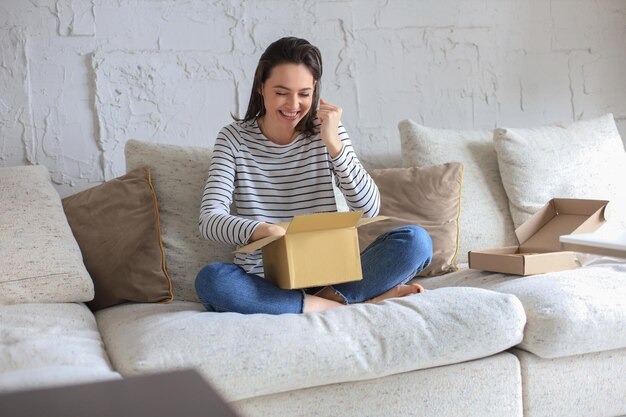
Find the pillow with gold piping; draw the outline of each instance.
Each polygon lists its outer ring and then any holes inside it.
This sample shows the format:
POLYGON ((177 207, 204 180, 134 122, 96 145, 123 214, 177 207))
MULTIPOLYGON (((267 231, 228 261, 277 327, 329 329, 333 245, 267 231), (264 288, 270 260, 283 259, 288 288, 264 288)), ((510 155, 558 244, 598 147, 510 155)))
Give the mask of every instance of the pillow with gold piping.
POLYGON ((458 250, 463 164, 456 162, 444 163, 446 164, 421 167, 395 168, 374 170, 370 174, 379 189, 381 197, 380 215, 388 216, 390 219, 358 227, 360 249, 362 251, 380 235, 394 228, 405 225, 419 225, 429 233, 433 242, 433 261, 417 276, 435 276, 458 270, 456 263, 458 250))
POLYGON ((84 263, 94 283, 95 297, 88 305, 93 311, 130 301, 135 302, 169 302, 173 300, 171 280, 167 271, 161 238, 157 197, 152 184, 150 168, 142 167, 129 172, 125 175, 65 198, 62 203, 69 224, 82 252, 84 263))

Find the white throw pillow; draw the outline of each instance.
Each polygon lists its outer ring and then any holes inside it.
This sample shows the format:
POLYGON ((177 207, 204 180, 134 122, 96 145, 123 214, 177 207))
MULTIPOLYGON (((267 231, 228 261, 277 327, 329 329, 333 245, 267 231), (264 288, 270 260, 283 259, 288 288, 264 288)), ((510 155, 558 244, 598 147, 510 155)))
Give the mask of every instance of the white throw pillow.
POLYGON ((493 139, 498 158, 502 181, 509 199, 511 213, 516 227, 522 224, 552 198, 586 198, 611 200, 608 208, 611 218, 609 222, 626 226, 626 153, 612 115, 608 114, 601 117, 576 122, 566 127, 556 125, 525 129, 499 128, 495 130, 493 139))
POLYGON ((461 162, 464 166, 464 176, 461 197, 460 229, 458 262, 467 262, 467 251, 483 248, 516 245, 517 241, 508 207, 508 202, 500 178, 496 154, 492 142, 492 132, 488 130, 455 130, 435 129, 422 126, 410 120, 403 120, 399 124, 403 162, 403 167, 435 165, 451 162, 461 162))
POLYGON ((83 263, 82 255, 65 216, 60 197, 51 182, 48 170, 43 166, 21 166, 17 167, 0 168, 0 304, 81 302, 93 299, 94 295, 93 283, 83 263))
POLYGON ((200 235, 198 227, 200 204, 212 154, 212 148, 206 148, 159 144, 131 140, 126 143, 125 152, 127 172, 143 166, 149 166, 152 170, 152 181, 157 195, 162 237, 168 271, 172 280, 174 296, 175 300, 193 301, 198 302, 194 284, 196 275, 204 265, 213 262, 233 262, 232 248, 220 243, 204 240, 200 235))

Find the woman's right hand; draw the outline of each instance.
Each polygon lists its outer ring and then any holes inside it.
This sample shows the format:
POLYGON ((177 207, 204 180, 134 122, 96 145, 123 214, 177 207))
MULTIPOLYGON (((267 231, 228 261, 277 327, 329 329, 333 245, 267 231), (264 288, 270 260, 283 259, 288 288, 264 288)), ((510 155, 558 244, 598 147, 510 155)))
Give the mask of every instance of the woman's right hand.
POLYGON ((263 222, 261 222, 254 230, 248 242, 253 242, 260 239, 270 236, 281 236, 285 235, 286 230, 282 227, 277 225, 263 222))
POLYGON ((320 138, 327 148, 331 157, 334 158, 338 156, 342 149, 343 145, 338 134, 338 128, 342 114, 342 108, 327 102, 320 98, 319 108, 317 110, 317 116, 321 122, 320 131, 320 138))

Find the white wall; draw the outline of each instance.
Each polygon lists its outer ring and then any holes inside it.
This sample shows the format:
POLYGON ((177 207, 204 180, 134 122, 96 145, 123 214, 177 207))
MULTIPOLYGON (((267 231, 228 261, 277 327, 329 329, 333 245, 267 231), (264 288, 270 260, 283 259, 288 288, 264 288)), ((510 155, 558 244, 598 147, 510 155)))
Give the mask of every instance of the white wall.
POLYGON ((408 118, 435 128, 491 128, 495 126, 530 126, 571 121, 613 112, 624 140, 626 137, 626 0, 371 0, 321 1, 77 0, 0 0, 0 166, 43 164, 49 168, 61 194, 67 195, 124 173, 123 146, 128 138, 167 143, 210 146, 219 128, 230 121, 229 113, 243 114, 246 107, 254 69, 261 52, 271 42, 284 35, 302 36, 321 48, 325 66, 322 96, 344 107, 344 121, 360 157, 368 167, 399 165, 398 121, 408 118))

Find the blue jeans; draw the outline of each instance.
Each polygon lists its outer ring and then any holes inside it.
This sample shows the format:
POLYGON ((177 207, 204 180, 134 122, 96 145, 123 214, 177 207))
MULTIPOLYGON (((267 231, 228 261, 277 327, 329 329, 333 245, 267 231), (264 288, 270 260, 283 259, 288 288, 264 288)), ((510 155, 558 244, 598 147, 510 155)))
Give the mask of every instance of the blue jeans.
MULTIPOLYGON (((426 231, 418 226, 402 226, 381 235, 361 253, 361 260, 363 276, 362 280, 344 283, 331 286, 348 304, 363 302, 382 294, 400 284, 406 283, 429 264, 432 258, 432 240, 426 231)), ((198 274, 195 283, 197 295, 207 310, 219 312, 236 312, 245 314, 262 313, 269 314, 302 313, 305 294, 314 294, 324 287, 311 288, 300 290, 281 289, 269 281, 257 275, 247 273, 239 266, 232 263, 218 263, 207 264, 198 274)))

